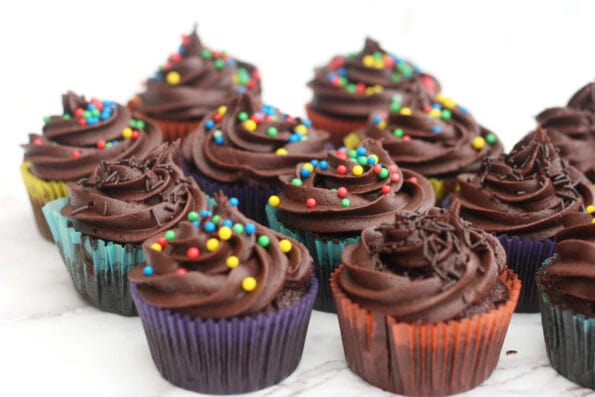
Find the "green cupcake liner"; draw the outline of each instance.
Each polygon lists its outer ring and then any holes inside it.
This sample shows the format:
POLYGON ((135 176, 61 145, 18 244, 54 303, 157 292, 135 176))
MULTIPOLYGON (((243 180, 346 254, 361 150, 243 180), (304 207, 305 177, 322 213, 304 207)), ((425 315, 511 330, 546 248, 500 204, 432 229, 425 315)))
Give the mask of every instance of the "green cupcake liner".
POLYGON ((582 386, 595 389, 595 318, 586 317, 581 314, 574 314, 552 303, 546 293, 541 293, 541 316, 547 354, 552 367, 564 377, 582 386))
POLYGON ((330 286, 330 277, 334 270, 340 266, 341 262, 341 255, 344 247, 350 244, 356 243, 360 241, 360 236, 343 238, 325 237, 310 232, 291 230, 276 218, 276 209, 270 205, 267 204, 265 209, 270 228, 292 238, 301 242, 309 251, 315 263, 314 270, 320 285, 314 306, 314 310, 336 313, 336 310, 330 286))

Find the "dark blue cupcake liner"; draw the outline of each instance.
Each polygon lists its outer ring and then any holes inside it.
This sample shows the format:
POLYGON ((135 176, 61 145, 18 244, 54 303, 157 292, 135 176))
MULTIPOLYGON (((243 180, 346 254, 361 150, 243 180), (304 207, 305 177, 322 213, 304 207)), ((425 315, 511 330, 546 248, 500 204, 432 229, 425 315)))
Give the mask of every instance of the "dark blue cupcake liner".
POLYGON ((308 325, 318 285, 316 278, 312 278, 307 294, 297 303, 291 307, 263 315, 224 319, 208 319, 194 318, 150 305, 143 301, 135 284, 131 282, 131 293, 141 318, 153 360, 162 377, 177 386, 200 393, 223 394, 243 393, 262 389, 280 382, 294 371, 301 359, 308 325))
POLYGON ((359 237, 337 238, 322 238, 312 233, 308 232, 291 230, 281 223, 276 216, 276 211, 274 207, 267 205, 266 211, 270 227, 274 230, 301 242, 309 251, 315 263, 314 272, 320 283, 319 291, 313 309, 331 313, 336 313, 335 303, 332 294, 330 286, 330 276, 341 263, 341 254, 345 246, 351 244, 361 241, 359 237))
POLYGON ((563 376, 582 386, 595 389, 595 318, 586 317, 581 314, 574 314, 552 303, 545 293, 541 293, 541 316, 547 354, 552 367, 563 376))
POLYGON ((542 265, 545 260, 554 254, 555 247, 555 243, 552 239, 536 240, 522 239, 516 236, 512 237, 505 235, 496 235, 506 252, 507 258, 507 266, 517 274, 522 283, 522 287, 519 302, 515 311, 523 313, 535 313, 539 312, 539 295, 535 279, 536 272, 542 265))
POLYGON ((249 186, 241 182, 231 183, 223 183, 203 175, 196 171, 192 171, 187 165, 184 165, 185 173, 193 177, 201 189, 208 195, 212 196, 217 193, 222 192, 228 197, 236 197, 239 201, 238 209, 247 217, 253 219, 258 223, 267 226, 267 221, 265 210, 265 206, 268 202, 269 196, 278 194, 281 190, 281 186, 267 187, 249 186))

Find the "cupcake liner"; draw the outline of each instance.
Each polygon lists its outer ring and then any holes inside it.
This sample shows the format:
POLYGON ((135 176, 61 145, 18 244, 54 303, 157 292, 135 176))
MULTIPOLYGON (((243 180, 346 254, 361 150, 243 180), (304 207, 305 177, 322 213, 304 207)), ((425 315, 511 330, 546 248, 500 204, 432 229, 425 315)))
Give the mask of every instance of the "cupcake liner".
POLYGON ((68 191, 66 183, 62 181, 47 181, 39 178, 32 174, 30 170, 30 162, 23 162, 20 167, 21 174, 28 194, 38 230, 45 239, 52 241, 52 236, 42 211, 42 207, 48 202, 59 198, 68 196, 68 191))
POLYGON ((288 228, 279 221, 276 216, 276 211, 274 207, 267 205, 266 211, 270 227, 274 230, 301 242, 309 251, 315 263, 314 272, 319 281, 320 285, 314 306, 314 310, 322 311, 336 314, 336 310, 329 283, 330 276, 341 263, 341 254, 345 246, 355 243, 360 242, 360 237, 349 237, 341 239, 337 238, 322 238, 322 237, 310 232, 292 230, 288 228))
POLYGON ((516 275, 509 269, 499 277, 509 290, 510 296, 506 303, 489 312, 460 320, 427 324, 419 323, 402 323, 389 316, 371 312, 351 301, 337 283, 342 266, 334 272, 331 278, 331 285, 336 304, 344 351, 349 368, 369 383, 382 389, 395 393, 413 396, 435 396, 458 393, 472 389, 489 377, 497 364, 507 329, 519 296, 521 284, 516 275))
POLYGON ((223 183, 207 177, 201 174, 197 171, 191 171, 187 165, 185 165, 185 173, 191 175, 203 191, 211 196, 222 191, 228 197, 236 197, 239 201, 238 209, 247 217, 250 218, 263 225, 267 226, 267 218, 265 212, 265 206, 270 196, 280 193, 281 186, 269 187, 252 187, 240 182, 232 183, 223 183))
POLYGON ((136 311, 130 294, 127 274, 134 267, 144 261, 144 255, 141 244, 129 244, 123 245, 82 234, 73 228, 67 218, 61 215, 59 210, 67 204, 68 198, 61 198, 48 203, 43 207, 43 211, 55 242, 73 282, 74 287, 83 297, 101 310, 128 316, 136 316, 136 311))
MULTIPOLYGON (((200 124, 200 120, 188 121, 177 121, 157 119, 146 116, 144 117, 149 118, 159 126, 165 141, 174 141, 179 138, 183 140, 185 136, 189 134, 193 130, 200 124)), ((138 107, 140 103, 140 96, 136 96, 128 101, 127 108, 132 111, 138 111, 138 107)))
POLYGON ((582 386, 595 389, 595 318, 590 318, 580 314, 574 314, 553 304, 545 293, 541 293, 541 316, 547 354, 552 367, 563 376, 582 386))
POLYGON ((524 313, 535 313, 539 312, 539 295, 535 279, 536 272, 541 266, 545 260, 553 255, 555 248, 555 243, 552 239, 536 240, 522 239, 516 236, 512 237, 505 235, 496 235, 506 252, 507 258, 507 266, 517 274, 522 282, 522 287, 519 302, 515 312, 524 313))
POLYGON ((320 129, 327 131, 330 134, 329 139, 335 147, 339 147, 343 145, 343 138, 349 133, 364 127, 367 123, 367 118, 355 119, 346 119, 336 118, 319 113, 312 109, 310 105, 306 105, 306 112, 314 127, 320 129))
POLYGON ((136 284, 131 283, 132 295, 141 318, 153 360, 162 377, 179 387, 201 393, 222 394, 242 393, 261 389, 278 383, 293 372, 301 360, 308 325, 317 288, 317 281, 313 277, 306 295, 297 303, 291 307, 263 315, 224 319, 208 319, 194 318, 150 305, 144 302, 137 290, 136 284))

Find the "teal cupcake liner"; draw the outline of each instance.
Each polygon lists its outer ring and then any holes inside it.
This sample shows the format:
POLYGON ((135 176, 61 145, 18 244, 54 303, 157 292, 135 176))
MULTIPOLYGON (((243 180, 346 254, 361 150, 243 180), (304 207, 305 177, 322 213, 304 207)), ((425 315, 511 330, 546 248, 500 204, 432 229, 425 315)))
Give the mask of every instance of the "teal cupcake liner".
POLYGON ((68 198, 61 198, 48 203, 42 208, 53 237, 72 280, 74 287, 80 295, 95 306, 102 310, 127 316, 133 316, 137 315, 130 293, 127 275, 129 271, 145 259, 141 244, 129 244, 123 245, 82 234, 71 226, 67 218, 61 215, 60 211, 68 202, 68 198))
POLYGON ((595 389, 595 318, 586 317, 581 314, 574 314, 552 303, 546 293, 541 293, 541 316, 547 354, 551 365, 558 373, 570 380, 582 386, 595 389))
POLYGON ((316 276, 319 281, 319 287, 314 306, 314 310, 322 311, 336 314, 336 310, 330 286, 330 277, 334 270, 340 266, 341 262, 341 254, 345 246, 355 243, 360 242, 360 237, 334 238, 326 238, 310 232, 291 230, 276 218, 276 209, 267 204, 265 209, 270 228, 294 239, 299 241, 307 247, 315 263, 314 270, 316 276))

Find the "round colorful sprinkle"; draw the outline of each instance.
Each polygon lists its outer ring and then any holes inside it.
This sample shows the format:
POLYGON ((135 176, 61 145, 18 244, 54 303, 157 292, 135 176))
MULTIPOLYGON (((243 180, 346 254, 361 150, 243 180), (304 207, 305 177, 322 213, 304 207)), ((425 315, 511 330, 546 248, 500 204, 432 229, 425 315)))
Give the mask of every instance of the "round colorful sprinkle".
POLYGON ((257 288, 257 282, 255 278, 253 277, 247 277, 242 280, 242 287, 246 292, 250 292, 257 288))

